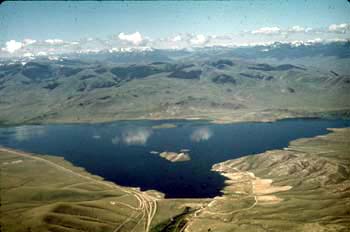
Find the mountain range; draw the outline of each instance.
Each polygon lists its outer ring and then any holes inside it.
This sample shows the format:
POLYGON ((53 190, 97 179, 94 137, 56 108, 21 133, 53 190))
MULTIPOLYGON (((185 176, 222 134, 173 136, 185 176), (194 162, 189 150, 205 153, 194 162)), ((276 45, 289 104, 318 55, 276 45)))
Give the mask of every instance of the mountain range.
POLYGON ((349 73, 350 49, 350 42, 334 42, 332 43, 296 44, 276 43, 265 45, 232 48, 224 47, 201 48, 189 50, 149 50, 122 52, 75 53, 52 57, 48 56, 2 59, 0 63, 0 120, 2 124, 72 122, 99 122, 123 119, 173 119, 177 118, 206 119, 218 122, 247 121, 267 121, 290 117, 349 116, 350 77, 349 73))

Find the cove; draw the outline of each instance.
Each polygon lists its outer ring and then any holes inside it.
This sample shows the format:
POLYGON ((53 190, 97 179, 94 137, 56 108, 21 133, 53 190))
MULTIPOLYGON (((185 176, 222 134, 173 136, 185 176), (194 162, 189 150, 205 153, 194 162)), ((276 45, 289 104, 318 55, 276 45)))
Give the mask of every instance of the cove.
POLYGON ((164 193, 167 198, 206 198, 221 195, 220 191, 223 187, 225 179, 219 174, 210 170, 213 164, 227 160, 275 149, 285 148, 291 140, 312 137, 328 133, 327 128, 350 127, 350 120, 298 119, 288 119, 269 123, 255 122, 248 122, 228 124, 214 124, 204 121, 170 120, 150 121, 121 121, 109 123, 89 124, 28 125, 12 127, 0 128, 0 145, 35 153, 61 156, 75 165, 82 167, 91 173, 102 177, 117 184, 125 186, 139 187, 143 190, 154 189, 164 193), (188 149, 191 161, 171 163, 150 151, 171 151, 178 152, 182 149, 188 149), (165 128, 154 128, 162 124, 173 124, 177 127, 165 128))

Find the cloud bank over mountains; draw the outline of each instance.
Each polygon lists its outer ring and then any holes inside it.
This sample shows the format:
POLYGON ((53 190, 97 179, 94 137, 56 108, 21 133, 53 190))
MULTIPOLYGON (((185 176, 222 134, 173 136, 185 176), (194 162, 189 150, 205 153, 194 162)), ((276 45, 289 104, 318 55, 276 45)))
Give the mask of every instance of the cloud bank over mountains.
POLYGON ((183 34, 177 34, 164 38, 153 38, 143 35, 137 31, 130 33, 121 32, 116 35, 106 39, 98 38, 85 38, 74 41, 67 41, 57 38, 50 38, 43 40, 38 40, 26 38, 21 41, 13 40, 6 41, 4 44, 0 44, 0 57, 22 57, 45 56, 72 53, 91 53, 103 51, 110 52, 119 52, 148 51, 154 49, 189 49, 201 47, 211 47, 215 46, 234 47, 244 46, 267 45, 276 42, 285 42, 295 44, 299 44, 304 42, 311 43, 315 43, 339 40, 350 40, 350 23, 342 23, 340 24, 332 24, 327 27, 317 28, 313 28, 297 25, 287 28, 281 28, 277 26, 271 26, 258 28, 250 31, 244 31, 238 34, 216 35, 192 34, 187 33, 183 34))
POLYGON ((331 32, 343 34, 348 33, 350 30, 350 24, 343 23, 341 24, 333 24, 329 26, 328 30, 331 32))

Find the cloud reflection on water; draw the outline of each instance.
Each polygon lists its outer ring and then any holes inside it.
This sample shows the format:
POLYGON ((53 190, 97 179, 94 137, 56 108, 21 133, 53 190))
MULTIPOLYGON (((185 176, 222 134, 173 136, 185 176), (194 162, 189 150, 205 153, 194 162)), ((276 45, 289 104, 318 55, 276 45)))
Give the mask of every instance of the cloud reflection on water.
POLYGON ((152 134, 153 133, 151 129, 145 128, 134 128, 132 129, 128 129, 123 131, 120 136, 116 136, 111 139, 113 140, 111 140, 113 144, 117 144, 122 143, 126 145, 145 145, 152 134))
POLYGON ((205 127, 201 127, 193 131, 193 132, 190 136, 190 137, 193 142, 197 142, 209 140, 212 137, 213 133, 209 128, 205 127))
POLYGON ((45 135, 46 135, 47 131, 45 126, 20 126, 14 128, 14 136, 16 140, 20 142, 23 141, 29 140, 35 137, 41 137, 45 135))

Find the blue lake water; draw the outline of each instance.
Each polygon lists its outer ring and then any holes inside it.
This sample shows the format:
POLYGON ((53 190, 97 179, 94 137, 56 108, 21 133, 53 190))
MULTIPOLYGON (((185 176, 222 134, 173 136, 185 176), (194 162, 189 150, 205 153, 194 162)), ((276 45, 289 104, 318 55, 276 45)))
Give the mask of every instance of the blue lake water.
POLYGON ((300 119, 289 119, 268 123, 240 123, 220 125, 201 121, 123 121, 110 123, 94 124, 37 125, 0 128, 0 145, 31 152, 62 156, 77 166, 83 167, 90 172, 121 185, 139 187, 143 190, 153 189, 163 192, 168 198, 203 197, 213 197, 219 195, 225 180, 220 174, 210 171, 212 165, 216 163, 250 154, 260 153, 272 149, 279 149, 288 146, 289 141, 328 133, 327 128, 350 127, 350 121, 340 120, 300 119), (178 152, 182 149, 189 149, 191 161, 171 163, 155 154, 150 154, 150 151, 171 151, 178 152), (177 128, 156 129, 152 127, 164 123, 176 124, 177 128))

